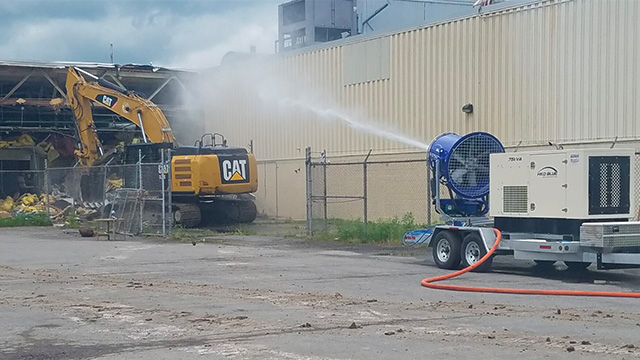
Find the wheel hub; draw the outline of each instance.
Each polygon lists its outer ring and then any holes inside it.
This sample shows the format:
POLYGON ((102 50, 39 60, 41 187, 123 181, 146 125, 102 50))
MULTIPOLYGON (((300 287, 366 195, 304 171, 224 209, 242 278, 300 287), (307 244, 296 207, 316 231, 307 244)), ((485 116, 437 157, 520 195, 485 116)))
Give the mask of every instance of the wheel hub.
POLYGON ((480 260, 480 249, 478 245, 474 242, 470 242, 467 246, 465 250, 465 259, 468 264, 473 264, 480 260))
POLYGON ((442 262, 447 262, 449 259, 451 251, 451 249, 450 245, 448 241, 440 241, 437 246, 437 251, 438 259, 442 262))

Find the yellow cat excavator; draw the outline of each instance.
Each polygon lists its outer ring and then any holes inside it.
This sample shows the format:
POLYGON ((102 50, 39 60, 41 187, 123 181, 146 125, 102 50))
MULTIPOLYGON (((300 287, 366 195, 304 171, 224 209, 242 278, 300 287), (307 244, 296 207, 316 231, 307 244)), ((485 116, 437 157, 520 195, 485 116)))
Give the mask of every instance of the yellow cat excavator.
POLYGON ((206 134, 193 146, 178 146, 166 117, 158 106, 148 100, 79 68, 69 67, 66 80, 66 88, 69 104, 74 113, 80 145, 76 153, 82 165, 89 166, 95 165, 104 155, 93 118, 92 103, 106 108, 140 127, 144 143, 138 146, 154 144, 173 149, 171 161, 171 184, 173 203, 173 218, 176 223, 188 227, 196 227, 205 219, 213 218, 238 222, 252 222, 258 214, 252 193, 257 190, 257 165, 254 155, 241 148, 229 147, 223 137, 221 143, 216 143, 218 134, 206 134), (92 80, 87 81, 84 76, 92 80))

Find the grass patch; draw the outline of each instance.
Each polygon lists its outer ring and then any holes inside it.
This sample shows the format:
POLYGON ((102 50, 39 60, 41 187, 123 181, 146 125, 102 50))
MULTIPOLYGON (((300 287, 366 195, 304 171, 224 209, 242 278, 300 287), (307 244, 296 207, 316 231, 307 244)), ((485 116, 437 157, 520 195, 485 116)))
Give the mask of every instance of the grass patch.
POLYGON ((48 217, 46 213, 23 213, 13 216, 12 218, 0 219, 0 227, 10 227, 33 226, 51 226, 52 224, 48 217))
POLYGON ((256 235, 259 234, 255 231, 249 228, 242 225, 235 229, 231 232, 227 233, 227 235, 231 235, 244 236, 256 235))
POLYGON ((65 225, 70 228, 76 229, 80 227, 80 220, 75 210, 71 210, 67 216, 66 220, 65 225))
POLYGON ((330 221, 330 230, 316 234, 314 237, 321 240, 337 240, 351 242, 393 244, 401 244, 403 236, 407 231, 409 231, 427 227, 427 225, 416 223, 414 216, 410 213, 406 213, 402 218, 394 218, 390 220, 381 220, 372 222, 368 222, 366 228, 362 220, 352 220, 334 219, 330 221))

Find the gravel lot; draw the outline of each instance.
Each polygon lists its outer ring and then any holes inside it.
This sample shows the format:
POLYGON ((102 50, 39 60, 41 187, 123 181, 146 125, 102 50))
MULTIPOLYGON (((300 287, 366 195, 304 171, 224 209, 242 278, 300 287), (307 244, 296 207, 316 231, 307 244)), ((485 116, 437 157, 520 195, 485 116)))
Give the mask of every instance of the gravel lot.
MULTIPOLYGON (((562 357, 581 359, 640 359, 640 302, 630 299, 530 296, 447 292, 421 288, 420 279, 446 272, 433 266, 429 250, 340 244, 271 236, 213 236, 195 245, 154 239, 129 239, 125 241, 101 241, 53 228, 0 229, 0 359, 439 359, 460 358, 493 359, 556 359, 562 357)), ((564 271, 560 262, 553 271, 541 272, 530 263, 499 256, 494 262, 493 273, 470 273, 449 283, 486 286, 640 292, 640 270, 595 271, 579 274, 564 271)))

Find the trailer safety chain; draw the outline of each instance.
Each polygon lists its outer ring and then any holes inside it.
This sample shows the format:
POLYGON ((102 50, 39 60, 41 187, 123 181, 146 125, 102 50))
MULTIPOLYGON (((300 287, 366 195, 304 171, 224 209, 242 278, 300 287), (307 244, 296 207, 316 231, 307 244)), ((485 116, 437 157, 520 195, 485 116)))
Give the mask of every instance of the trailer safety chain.
POLYGON ((513 294, 526 295, 544 295, 567 296, 613 297, 624 298, 640 298, 640 293, 620 292, 596 291, 557 290, 520 289, 512 288, 499 288, 479 287, 433 284, 436 282, 453 278, 471 271, 479 266, 493 255, 499 244, 501 239, 501 234, 500 230, 494 228, 496 239, 494 244, 490 250, 476 263, 458 271, 448 274, 434 277, 426 278, 421 281, 421 285, 428 288, 444 290, 470 292, 491 293, 513 294))

